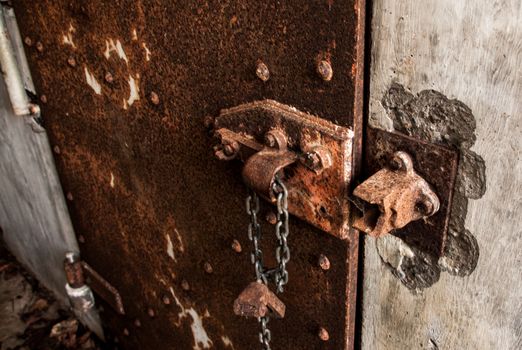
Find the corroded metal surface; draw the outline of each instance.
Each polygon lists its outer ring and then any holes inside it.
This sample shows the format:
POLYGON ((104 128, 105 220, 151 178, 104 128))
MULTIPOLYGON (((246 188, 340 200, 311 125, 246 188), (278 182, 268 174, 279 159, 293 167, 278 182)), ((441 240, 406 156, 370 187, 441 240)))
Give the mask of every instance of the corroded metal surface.
MULTIPOLYGON (((405 212, 412 219, 426 216, 423 220, 413 221, 401 229, 397 224, 393 234, 403 239, 406 243, 434 256, 440 256, 443 249, 446 236, 458 161, 458 153, 454 150, 441 146, 414 139, 398 133, 391 133, 369 127, 367 130, 364 163, 365 174, 366 178, 384 171, 389 175, 394 172, 387 169, 393 164, 396 153, 406 153, 412 158, 405 159, 412 162, 408 166, 429 183, 429 192, 427 188, 417 195, 413 192, 401 191, 398 196, 414 195, 411 199, 407 198, 408 208, 405 212), (427 196, 431 190, 437 195, 439 204, 431 195, 427 196)), ((370 201, 379 202, 379 198, 371 198, 372 196, 382 197, 383 192, 389 192, 406 178, 394 176, 388 179, 389 188, 382 182, 381 193, 370 193, 370 189, 362 189, 367 191, 363 196, 370 201)), ((396 209, 396 220, 406 222, 405 218, 400 219, 401 211, 396 209)), ((401 167, 397 163, 394 168, 401 167)), ((389 215, 393 214, 390 209, 389 215)), ((357 188, 354 194, 357 194, 357 188)))
POLYGON ((440 206, 439 199, 430 186, 415 170, 411 157, 406 152, 398 151, 393 156, 389 165, 380 170, 354 189, 353 195, 372 205, 367 211, 353 223, 354 227, 372 236, 377 237, 387 234, 394 230, 403 228, 411 222, 429 217, 438 211, 440 206))
MULTIPOLYGON (((119 290, 127 308, 124 317, 105 307, 104 318, 125 349, 195 348, 254 349, 257 345, 258 324, 234 315, 230 306, 253 274, 246 249, 238 253, 229 247, 234 240, 247 248, 246 225, 243 204, 246 191, 240 175, 240 165, 225 164, 214 157, 203 119, 209 115, 217 115, 221 109, 269 97, 360 132, 362 116, 362 45, 364 17, 364 1, 335 2, 217 1, 108 1, 13 1, 24 39, 28 37, 26 50, 42 105, 42 111, 64 190, 70 194, 69 207, 76 231, 82 237, 81 256, 119 290), (328 82, 316 73, 317 60, 328 60, 334 73, 328 82), (263 82, 256 74, 258 59, 266 65, 270 78, 263 82), (214 268, 211 274, 204 270, 206 261, 214 268)), ((291 279, 281 299, 287 307, 284 321, 273 325, 274 348, 303 349, 317 348, 340 349, 352 346, 358 238, 354 232, 344 242, 291 217, 292 232, 297 232, 289 272, 291 279), (328 256, 332 267, 326 272, 316 265, 319 254, 328 256), (320 326, 328 329, 329 340, 326 345, 316 336, 320 326)), ((273 251, 274 237, 267 235, 263 242, 267 251, 273 251)), ((359 142, 357 138, 354 160, 359 158, 359 142)))
POLYGON ((234 302, 234 313, 239 316, 249 317, 253 317, 257 318, 267 316, 274 316, 280 318, 284 317, 286 308, 284 304, 265 284, 257 282, 252 282, 245 288, 234 302))
MULTIPOLYGON (((347 239, 349 235, 349 205, 348 196, 351 177, 353 133, 351 129, 339 126, 318 117, 299 111, 293 107, 269 100, 265 100, 245 104, 222 111, 214 123, 225 152, 227 145, 236 145, 237 158, 242 159, 245 163, 242 173, 245 184, 275 204, 272 187, 276 175, 280 177, 289 190, 289 210, 291 214, 341 239, 347 239)), ((234 159, 236 154, 229 156, 218 154, 218 159, 234 159)))

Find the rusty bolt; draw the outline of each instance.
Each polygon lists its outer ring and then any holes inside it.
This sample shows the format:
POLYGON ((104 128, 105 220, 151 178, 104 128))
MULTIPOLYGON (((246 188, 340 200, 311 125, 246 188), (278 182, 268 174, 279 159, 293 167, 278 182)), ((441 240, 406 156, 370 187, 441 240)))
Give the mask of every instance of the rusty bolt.
POLYGON ((112 83, 114 80, 114 79, 113 75, 109 72, 107 72, 104 77, 106 82, 108 83, 112 83))
POLYGON ((187 280, 183 279, 181 282, 181 286, 184 291, 188 291, 190 290, 190 286, 187 280))
POLYGON ((317 173, 319 173, 328 168, 332 166, 332 158, 330 153, 325 147, 319 147, 310 152, 306 153, 304 161, 306 166, 310 169, 317 173))
POLYGON ((53 148, 54 153, 56 154, 60 154, 61 152, 61 151, 58 145, 55 145, 53 148))
POLYGON ((73 201, 74 198, 72 193, 71 192, 67 192, 66 197, 69 201, 73 201))
POLYGON ((126 328, 123 330, 123 333, 125 336, 129 336, 130 334, 129 330, 126 328))
POLYGON ((155 311, 151 308, 150 307, 147 311, 148 316, 152 318, 155 317, 155 311))
POLYGON ((264 82, 268 81, 270 76, 270 73, 268 68, 266 64, 261 61, 258 61, 256 68, 256 74, 258 78, 264 82))
POLYGON ((317 67, 316 68, 317 72, 324 81, 329 81, 332 79, 333 75, 333 70, 331 65, 329 61, 325 60, 322 60, 317 63, 317 67))
POLYGON ((26 45, 30 47, 30 45, 31 47, 33 43, 31 38, 29 37, 25 37, 24 42, 26 45))
POLYGON ((277 222, 277 218, 276 214, 272 211, 269 211, 266 215, 265 219, 266 219, 267 222, 273 225, 275 225, 277 222))
POLYGON ((171 303, 171 301, 169 297, 165 295, 164 297, 163 295, 162 302, 166 305, 170 305, 171 303))
POLYGON ((141 321, 138 319, 137 318, 134 322, 134 325, 139 328, 140 326, 141 328, 141 321))
POLYGON ((40 97, 40 101, 45 104, 48 102, 47 97, 46 95, 41 95, 40 97))
POLYGON ((157 105, 161 102, 160 101, 158 94, 153 91, 153 92, 150 93, 150 101, 155 105, 157 105))
POLYGON ((321 269, 325 270, 325 271, 330 269, 331 265, 329 260, 328 257, 323 254, 320 254, 318 261, 318 265, 322 268, 321 269))
POLYGON ((242 248, 240 242, 238 240, 234 239, 231 245, 232 249, 237 253, 241 253, 242 252, 242 248))
POLYGON ((36 44, 36 48, 38 52, 42 53, 44 51, 44 47, 42 43, 41 42, 37 42, 36 44))
POLYGON ((319 338, 323 341, 328 341, 329 339, 329 334, 327 330, 325 328, 321 327, 319 330, 318 334, 319 338))
POLYGON ((76 61, 74 57, 69 57, 67 61, 67 63, 70 65, 68 66, 75 67, 76 65, 76 61))
POLYGON ((204 266, 204 269, 207 274, 211 274, 213 273, 213 269, 212 266, 209 262, 205 262, 203 268, 204 266))
POLYGON ((287 140, 286 136, 283 131, 275 129, 270 131, 266 133, 265 138, 265 143, 268 147, 273 148, 277 148, 278 150, 282 150, 286 149, 287 145, 287 140))

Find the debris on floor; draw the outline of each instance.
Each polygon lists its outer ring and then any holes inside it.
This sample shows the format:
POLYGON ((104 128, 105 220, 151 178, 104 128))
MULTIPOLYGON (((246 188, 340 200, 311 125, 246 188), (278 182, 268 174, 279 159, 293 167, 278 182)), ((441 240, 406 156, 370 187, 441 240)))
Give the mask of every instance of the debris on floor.
POLYGON ((9 253, 4 243, 0 237, 0 350, 37 350, 60 349, 74 350, 79 349, 85 350, 108 349, 97 337, 82 325, 68 309, 54 298, 52 294, 48 291, 17 262, 15 257, 9 253))

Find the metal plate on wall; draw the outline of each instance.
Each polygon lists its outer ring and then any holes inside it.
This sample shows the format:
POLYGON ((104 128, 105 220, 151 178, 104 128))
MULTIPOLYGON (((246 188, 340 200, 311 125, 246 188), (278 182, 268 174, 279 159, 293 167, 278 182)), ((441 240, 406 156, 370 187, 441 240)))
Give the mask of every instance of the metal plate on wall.
MULTIPOLYGON (((127 315, 121 317, 106 307, 104 316, 110 330, 119 337, 124 349, 180 348, 255 349, 258 345, 258 324, 233 315, 233 300, 255 274, 250 263, 244 204, 246 190, 241 181, 239 165, 223 164, 214 158, 203 122, 205 115, 217 115, 221 109, 268 97, 355 130, 353 173, 358 171, 362 114, 362 72, 364 1, 298 1, 288 2, 264 1, 175 2, 163 0, 139 1, 20 1, 13 2, 42 104, 43 115, 77 234, 81 236, 83 258, 120 291, 127 315), (333 71, 332 80, 324 81, 315 70, 319 60, 330 60, 333 71), (254 73, 260 60, 269 68, 270 78, 264 82, 254 73), (241 254, 230 248, 234 239, 242 245, 241 254), (205 263, 212 265, 212 273, 205 272, 205 263)), ((303 349, 331 349, 352 348, 358 240, 355 232, 344 242, 291 217, 291 231, 300 233, 289 237, 293 256, 289 265, 290 281, 282 297, 288 309, 284 320, 271 321, 274 348, 303 349), (320 253, 328 256, 332 267, 326 272, 317 266, 320 253), (330 340, 324 343, 317 334, 320 326, 328 330, 330 340)), ((266 233, 265 251, 269 252, 276 238, 266 233)))

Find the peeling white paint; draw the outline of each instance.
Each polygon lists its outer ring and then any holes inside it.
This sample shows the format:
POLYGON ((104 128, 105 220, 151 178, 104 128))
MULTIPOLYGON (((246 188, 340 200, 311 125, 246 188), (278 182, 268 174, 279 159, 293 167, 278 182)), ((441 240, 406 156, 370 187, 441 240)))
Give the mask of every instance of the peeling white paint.
POLYGON ((87 67, 84 68, 87 83, 95 92, 96 94, 101 95, 101 86, 96 79, 93 74, 89 71, 87 67))
POLYGON ((411 248, 401 239, 392 235, 386 235, 377 239, 377 249, 379 254, 384 262, 388 264, 392 267, 397 270, 401 277, 405 276, 404 275, 404 271, 402 269, 402 263, 404 258, 408 258, 410 259, 414 258, 415 254, 411 248))
MULTIPOLYGON (((181 324, 181 321, 189 316, 192 318, 192 323, 191 327, 195 344, 193 347, 194 350, 210 349, 213 344, 212 340, 209 337, 203 325, 203 318, 199 316, 199 315, 194 308, 190 308, 186 309, 181 303, 177 297, 172 287, 170 287, 170 291, 175 301, 181 310, 178 314, 179 320, 177 324, 178 328, 181 324)), ((204 317, 211 317, 207 309, 204 317)))
POLYGON ((177 239, 179 243, 179 249, 182 253, 183 252, 185 251, 184 244, 182 240, 182 238, 178 230, 176 229, 174 229, 174 231, 176 235, 177 239))
POLYGON ((115 182, 114 184, 115 178, 112 172, 110 174, 110 187, 113 188, 114 188, 115 184, 115 182))
POLYGON ((176 262, 177 260, 175 256, 173 244, 169 234, 166 234, 167 244, 167 254, 176 262))
POLYGON ((145 51, 146 61, 150 61, 151 53, 151 52, 146 45, 145 41, 144 43, 143 41, 142 46, 145 51))
POLYGON ((63 34, 62 42, 63 44, 73 46, 71 47, 76 48, 76 46, 73 40, 73 33, 75 33, 76 29, 74 28, 72 24, 70 24, 68 31, 64 36, 63 34))
POLYGON ((129 62, 125 52, 121 43, 118 39, 115 43, 113 39, 109 39, 107 40, 106 41, 106 50, 104 51, 104 55, 108 60, 111 56, 111 53, 114 52, 118 55, 119 58, 123 60, 128 64, 129 62))
POLYGON ((130 90, 130 94, 128 99, 123 101, 123 107, 124 109, 128 109, 134 102, 140 99, 139 94, 139 87, 136 81, 132 76, 133 75, 129 75, 129 79, 128 82, 130 90))

